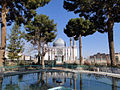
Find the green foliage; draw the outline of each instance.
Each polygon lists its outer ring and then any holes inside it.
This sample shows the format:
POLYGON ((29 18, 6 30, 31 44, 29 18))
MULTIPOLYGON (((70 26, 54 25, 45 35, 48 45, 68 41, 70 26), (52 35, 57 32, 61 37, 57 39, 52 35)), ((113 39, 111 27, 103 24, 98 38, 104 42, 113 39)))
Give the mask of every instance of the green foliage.
POLYGON ((23 46, 24 44, 22 38, 23 36, 21 30, 20 32, 19 24, 18 26, 15 22, 15 24, 11 30, 11 34, 8 36, 9 40, 9 43, 7 48, 8 50, 8 55, 9 59, 14 60, 14 59, 18 59, 22 56, 21 55, 17 55, 23 52, 23 46))
POLYGON ((29 23, 27 23, 29 24, 25 26, 27 32, 26 37, 27 41, 29 41, 35 46, 39 49, 37 49, 38 51, 38 64, 40 64, 40 55, 41 57, 42 62, 41 62, 44 67, 44 57, 48 49, 45 47, 45 43, 46 44, 49 42, 51 42, 55 39, 57 30, 56 27, 57 24, 54 24, 54 21, 49 19, 49 17, 45 15, 41 15, 43 14, 39 15, 38 15, 34 17, 34 20, 29 23))
POLYGON ((23 60, 19 60, 17 64, 17 65, 24 66, 25 65, 25 61, 23 60))
POLYGON ((64 30, 65 34, 69 37, 74 37, 77 41, 79 37, 79 35, 84 36, 86 36, 94 33, 96 31, 92 28, 94 28, 94 24, 92 23, 88 20, 83 20, 85 19, 81 17, 81 18, 70 19, 68 22, 68 24, 67 24, 65 29, 64 30))
POLYGON ((74 13, 79 14, 80 17, 83 16, 87 19, 88 19, 95 24, 95 26, 96 30, 102 33, 104 32, 108 32, 109 25, 108 27, 109 23, 110 25, 109 21, 113 21, 113 23, 116 22, 120 22, 120 0, 64 0, 64 8, 69 11, 74 11, 74 13))
POLYGON ((30 40, 32 44, 40 44, 38 43, 44 44, 42 43, 47 44, 49 42, 51 42, 55 39, 57 30, 56 27, 57 24, 54 24, 54 21, 49 19, 49 17, 45 15, 41 15, 43 14, 39 15, 38 14, 35 18, 34 16, 34 21, 32 21, 25 26, 26 30, 28 33, 26 34, 26 38, 29 42, 30 40))
POLYGON ((87 19, 88 19, 93 23, 94 23, 96 31, 101 32, 101 33, 108 32, 108 36, 109 48, 111 63, 112 66, 116 65, 115 55, 113 39, 113 27, 115 22, 120 22, 120 0, 64 0, 64 8, 69 11, 74 11, 74 13, 79 14, 80 18, 82 16, 87 19))
POLYGON ((23 23, 27 23, 27 21, 28 21, 36 15, 36 11, 35 11, 38 7, 42 7, 50 2, 52 0, 0 0, 0 17, 2 12, 1 11, 2 7, 6 7, 7 11, 6 9, 5 12, 8 11, 7 15, 7 19, 6 17, 8 23, 6 24, 11 25, 12 22, 15 21, 19 24, 23 23))

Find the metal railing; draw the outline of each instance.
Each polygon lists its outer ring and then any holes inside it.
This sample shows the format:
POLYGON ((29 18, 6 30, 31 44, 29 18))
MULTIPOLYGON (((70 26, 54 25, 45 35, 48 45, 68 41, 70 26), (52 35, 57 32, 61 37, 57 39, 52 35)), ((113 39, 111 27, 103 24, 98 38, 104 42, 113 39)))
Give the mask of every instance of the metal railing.
MULTIPOLYGON (((42 67, 42 65, 24 65, 20 66, 8 66, 0 67, 0 72, 11 71, 23 71, 37 69, 41 69, 42 67)), ((45 65, 45 67, 48 67, 48 65, 45 65)))

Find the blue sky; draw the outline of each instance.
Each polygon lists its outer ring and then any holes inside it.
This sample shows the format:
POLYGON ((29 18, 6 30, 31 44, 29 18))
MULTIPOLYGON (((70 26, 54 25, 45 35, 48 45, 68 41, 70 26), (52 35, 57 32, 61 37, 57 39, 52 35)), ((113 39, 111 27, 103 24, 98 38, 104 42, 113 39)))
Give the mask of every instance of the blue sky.
MULTIPOLYGON (((43 7, 37 9, 37 13, 40 14, 44 14, 50 17, 50 19, 54 19, 55 23, 57 23, 57 25, 58 35, 56 39, 59 37, 63 38, 67 43, 67 46, 69 46, 69 38, 65 35, 63 31, 66 25, 69 20, 69 19, 78 17, 80 17, 72 12, 67 12, 63 7, 63 1, 65 0, 51 0, 51 2, 47 5, 46 5, 43 7)), ((108 40, 108 38, 107 33, 102 34, 98 32, 97 32, 94 34, 86 37, 82 37, 82 53, 83 57, 87 57, 94 54, 99 53, 97 52, 104 53, 109 53, 108 40)), ((115 52, 120 52, 120 23, 115 23, 114 28, 114 42, 115 52)), ((7 27, 7 31, 9 35, 9 29, 12 27, 7 27)), ((78 41, 76 42, 77 46, 79 45, 78 41)), ((1 31, 0 33, 1 35, 1 31)))
MULTIPOLYGON (((54 19, 55 23, 57 23, 57 27, 58 33, 57 39, 60 36, 62 38, 66 41, 68 46, 69 46, 69 39, 64 33, 64 31, 63 31, 66 25, 69 20, 69 19, 78 17, 80 17, 72 12, 69 12, 64 9, 63 6, 63 1, 65 0, 52 0, 49 4, 44 7, 37 9, 38 14, 44 14, 49 16, 51 18, 49 19, 54 19)), ((108 40, 108 38, 107 33, 102 34, 98 32, 97 32, 94 34, 86 37, 82 37, 82 54, 85 58, 86 57, 90 55, 92 55, 98 52, 105 53, 109 53, 108 40)), ((115 23, 114 28, 114 40, 115 52, 120 52, 120 23, 115 23)), ((77 40, 77 42, 77 47, 79 44, 77 40)))

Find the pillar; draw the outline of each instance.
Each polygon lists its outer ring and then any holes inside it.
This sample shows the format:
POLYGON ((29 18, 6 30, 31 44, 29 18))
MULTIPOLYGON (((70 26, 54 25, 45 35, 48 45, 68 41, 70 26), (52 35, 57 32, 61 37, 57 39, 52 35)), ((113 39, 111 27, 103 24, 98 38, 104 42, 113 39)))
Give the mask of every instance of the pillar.
POLYGON ((94 63, 96 63, 96 56, 94 56, 94 63))
POLYGON ((76 46, 74 38, 73 39, 73 60, 75 60, 75 46, 76 46))
POLYGON ((70 60, 72 60, 72 38, 70 38, 70 60))

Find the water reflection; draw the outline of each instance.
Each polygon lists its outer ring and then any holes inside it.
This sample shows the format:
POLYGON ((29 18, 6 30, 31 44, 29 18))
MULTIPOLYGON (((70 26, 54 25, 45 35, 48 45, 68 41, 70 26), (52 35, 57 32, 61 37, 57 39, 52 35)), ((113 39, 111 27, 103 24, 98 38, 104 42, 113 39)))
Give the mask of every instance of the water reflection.
POLYGON ((71 88, 75 90, 89 90, 87 89, 92 90, 120 90, 120 80, 115 78, 108 77, 92 74, 85 74, 79 73, 79 74, 67 72, 68 73, 64 72, 40 72, 36 73, 28 74, 21 75, 23 74, 19 75, 11 76, 0 78, 0 86, 2 90, 48 90, 46 89, 58 86, 62 86, 71 88))
POLYGON ((118 78, 111 77, 107 77, 102 75, 93 74, 89 74, 87 75, 90 79, 90 77, 94 77, 98 82, 99 80, 101 84, 102 83, 106 84, 110 86, 110 84, 112 88, 109 90, 119 90, 120 88, 120 79, 118 78), (103 81, 108 80, 105 82, 103 81), (103 80, 104 79, 106 80, 103 80))
POLYGON ((74 88, 74 90, 76 90, 76 78, 73 78, 74 88))
POLYGON ((70 85, 72 89, 72 78, 70 78, 70 85))
POLYGON ((7 83, 4 89, 5 90, 16 90, 14 89, 20 90, 20 88, 18 84, 13 84, 12 76, 10 76, 9 79, 10 79, 10 83, 8 85, 7 83))
POLYGON ((37 75, 37 83, 34 83, 30 85, 30 89, 35 90, 48 90, 46 89, 50 88, 47 82, 45 82, 45 79, 44 72, 38 72, 37 75))
POLYGON ((4 78, 0 77, 0 88, 2 88, 2 83, 3 79, 4 78))
POLYGON ((23 74, 20 74, 18 77, 19 82, 21 82, 23 78, 23 74))
POLYGON ((112 90, 117 90, 117 82, 116 78, 112 78, 112 90))
POLYGON ((83 86, 82 75, 80 72, 80 90, 82 90, 83 86))
POLYGON ((37 85, 39 85, 40 81, 40 76, 39 75, 40 73, 38 71, 37 76, 37 85))

